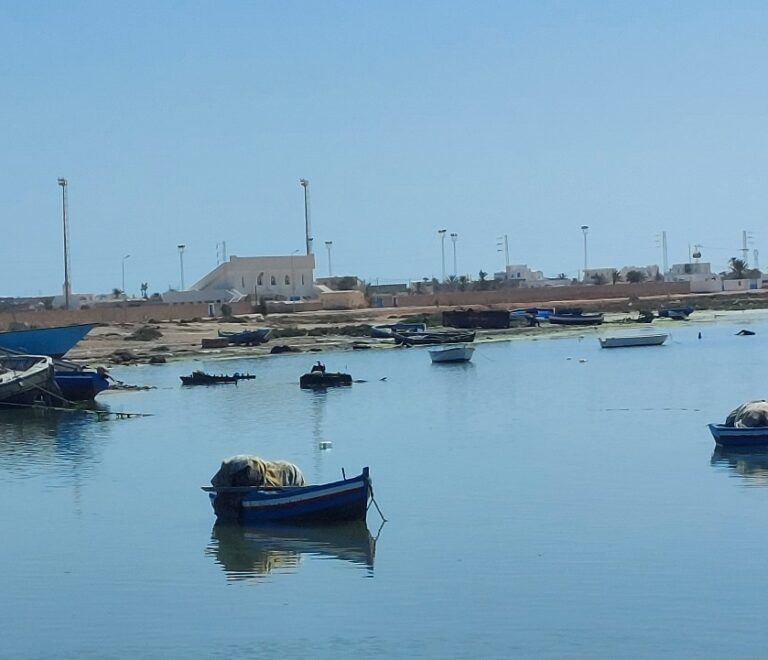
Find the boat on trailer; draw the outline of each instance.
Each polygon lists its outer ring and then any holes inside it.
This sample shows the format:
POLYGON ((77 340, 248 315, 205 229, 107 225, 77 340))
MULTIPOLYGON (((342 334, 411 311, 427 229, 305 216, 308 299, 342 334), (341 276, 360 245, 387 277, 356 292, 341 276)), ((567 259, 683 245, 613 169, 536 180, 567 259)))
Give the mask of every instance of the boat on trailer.
POLYGON ((644 346, 658 346, 664 344, 668 337, 668 334, 643 334, 645 335, 622 336, 609 337, 599 338, 599 343, 602 348, 614 348, 644 346))
POLYGON ((236 521, 243 524, 284 523, 327 523, 360 520, 365 520, 371 493, 371 484, 369 468, 365 467, 360 475, 351 478, 319 485, 265 487, 261 486, 203 486, 202 490, 208 493, 218 521, 236 521))

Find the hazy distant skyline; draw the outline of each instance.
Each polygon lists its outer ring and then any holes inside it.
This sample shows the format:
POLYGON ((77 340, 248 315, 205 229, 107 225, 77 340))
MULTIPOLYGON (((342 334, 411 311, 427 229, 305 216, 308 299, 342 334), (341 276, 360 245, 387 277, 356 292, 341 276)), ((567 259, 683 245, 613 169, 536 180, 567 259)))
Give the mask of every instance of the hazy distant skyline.
MULTIPOLYGON (((765 3, 457 2, 287 2, 167 3, 143 2, 6 3, 0 6, 2 105, 0 295, 58 294, 63 282, 61 195, 57 177, 68 178, 73 292, 105 292, 121 285, 122 256, 126 255, 126 290, 134 294, 145 281, 151 293, 180 285, 177 244, 185 244, 185 284, 191 285, 216 266, 217 245, 225 240, 229 256, 285 255, 304 248, 303 178, 309 179, 317 276, 327 275, 326 240, 333 240, 333 272, 382 281, 441 276, 440 228, 456 233, 459 274, 493 273, 504 268, 496 237, 509 235, 510 260, 545 272, 575 274, 582 266, 582 225, 589 225, 589 267, 662 264, 656 236, 666 229, 670 264, 688 260, 688 245, 701 244, 702 258, 719 271, 741 251, 741 230, 749 230, 762 262, 768 264, 766 218, 768 7, 765 3)), ((452 245, 446 238, 446 272, 453 272, 452 245)))

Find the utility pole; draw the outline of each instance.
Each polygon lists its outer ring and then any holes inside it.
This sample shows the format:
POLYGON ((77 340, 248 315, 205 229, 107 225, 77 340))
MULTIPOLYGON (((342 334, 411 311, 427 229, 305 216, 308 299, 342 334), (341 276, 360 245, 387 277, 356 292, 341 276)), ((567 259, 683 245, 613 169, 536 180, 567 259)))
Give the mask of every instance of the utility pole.
POLYGON ((445 242, 445 238, 447 231, 446 229, 439 229, 438 231, 441 241, 442 268, 442 277, 441 282, 444 282, 446 280, 445 261, 445 251, 444 246, 445 242))
POLYGON ((458 233, 454 232, 450 234, 453 245, 453 274, 454 278, 457 277, 457 264, 456 249, 456 245, 458 238, 458 233))
POLYGON ((748 257, 749 251, 747 246, 748 244, 748 232, 745 230, 743 230, 742 235, 742 258, 744 262, 745 267, 748 267, 748 257))
POLYGON ((324 241, 327 249, 328 259, 328 267, 329 277, 333 277, 332 261, 331 250, 333 243, 332 241, 324 241))
POLYGON ((503 251, 505 259, 504 258, 505 270, 505 280, 508 276, 509 258, 508 237, 507 233, 502 236, 497 237, 497 252, 502 252, 503 251))
POLYGON ((312 255, 312 245, 313 239, 311 235, 310 215, 309 208, 309 180, 301 178, 300 183, 304 190, 305 227, 306 249, 306 255, 312 255))
POLYGON ((68 198, 67 189, 68 183, 66 178, 60 177, 57 182, 62 188, 62 203, 63 225, 64 268, 64 285, 65 307, 68 311, 70 308, 70 298, 71 294, 70 273, 69 242, 68 219, 68 198))
POLYGON ((582 225, 581 228, 583 235, 583 257, 584 261, 583 274, 582 280, 586 276, 586 272, 588 269, 588 263, 587 240, 587 236, 589 227, 586 225, 582 225))
POLYGON ((180 290, 183 291, 185 287, 184 286, 184 272, 183 257, 185 246, 184 244, 178 244, 177 247, 179 252, 180 264, 180 283, 181 285, 180 290))

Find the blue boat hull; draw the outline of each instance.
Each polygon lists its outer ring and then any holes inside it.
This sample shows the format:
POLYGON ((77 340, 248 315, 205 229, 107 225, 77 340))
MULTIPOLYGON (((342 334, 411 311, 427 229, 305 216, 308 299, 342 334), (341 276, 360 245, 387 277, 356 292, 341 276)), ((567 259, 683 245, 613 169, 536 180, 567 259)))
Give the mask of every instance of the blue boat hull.
POLYGON ((81 324, 67 326, 0 332, 0 348, 31 355, 43 355, 58 358, 62 357, 84 337, 85 337, 96 324, 81 324))
POLYGON ((370 492, 369 468, 365 468, 358 477, 321 485, 276 488, 240 487, 207 487, 215 513, 220 520, 235 520, 244 524, 281 523, 325 523, 358 520, 365 520, 370 492))
POLYGON ((95 370, 83 370, 85 371, 57 373, 55 375, 55 381, 61 391, 63 397, 69 401, 89 401, 94 399, 101 392, 109 388, 110 385, 109 380, 95 370))
POLYGON ((735 427, 716 424, 709 424, 708 427, 718 445, 726 447, 768 447, 768 427, 737 428, 735 427))

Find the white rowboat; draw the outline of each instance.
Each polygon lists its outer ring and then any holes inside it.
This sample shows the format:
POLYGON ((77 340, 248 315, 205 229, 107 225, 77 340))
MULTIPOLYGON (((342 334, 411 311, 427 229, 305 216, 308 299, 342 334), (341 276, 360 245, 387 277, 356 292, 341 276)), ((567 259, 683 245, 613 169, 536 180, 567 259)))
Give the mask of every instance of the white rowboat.
POLYGON ((668 334, 644 334, 646 335, 624 336, 598 338, 602 348, 634 347, 637 346, 655 346, 662 345, 668 337, 668 334))

